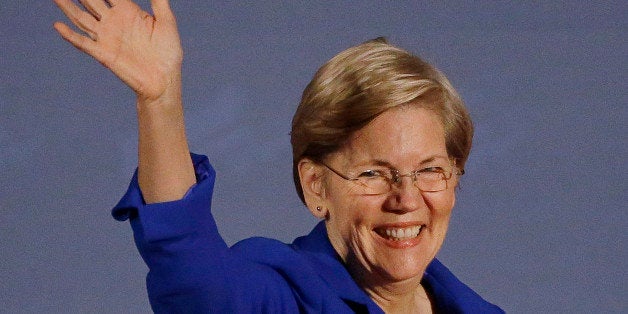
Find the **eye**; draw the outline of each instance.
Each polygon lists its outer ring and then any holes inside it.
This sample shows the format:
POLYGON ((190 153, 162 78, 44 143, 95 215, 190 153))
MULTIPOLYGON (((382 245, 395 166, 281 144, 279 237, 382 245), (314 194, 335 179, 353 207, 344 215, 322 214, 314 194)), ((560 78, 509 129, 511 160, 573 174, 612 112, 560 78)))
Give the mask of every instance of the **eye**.
POLYGON ((360 173, 358 177, 361 178, 368 178, 379 177, 383 176, 383 172, 380 170, 367 170, 361 173, 360 173))
POLYGON ((432 167, 427 167, 422 169, 417 172, 419 173, 444 173, 445 171, 443 167, 438 166, 434 166, 432 167))

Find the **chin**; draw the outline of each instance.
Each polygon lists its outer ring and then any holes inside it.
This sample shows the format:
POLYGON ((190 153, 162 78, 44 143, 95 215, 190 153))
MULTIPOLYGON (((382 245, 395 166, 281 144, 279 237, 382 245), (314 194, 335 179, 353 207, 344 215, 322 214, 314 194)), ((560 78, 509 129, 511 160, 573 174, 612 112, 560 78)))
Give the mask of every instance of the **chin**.
POLYGON ((379 271, 382 272, 381 277, 394 282, 399 282, 414 279, 420 281, 422 278, 429 261, 421 258, 416 255, 410 256, 392 256, 383 262, 379 271))
POLYGON ((376 271, 379 272, 381 277, 394 281, 402 281, 415 278, 419 280, 423 277, 425 270, 434 257, 439 246, 429 242, 425 233, 411 239, 402 240, 383 237, 380 235, 374 234, 375 241, 376 253, 373 259, 378 266, 376 271))

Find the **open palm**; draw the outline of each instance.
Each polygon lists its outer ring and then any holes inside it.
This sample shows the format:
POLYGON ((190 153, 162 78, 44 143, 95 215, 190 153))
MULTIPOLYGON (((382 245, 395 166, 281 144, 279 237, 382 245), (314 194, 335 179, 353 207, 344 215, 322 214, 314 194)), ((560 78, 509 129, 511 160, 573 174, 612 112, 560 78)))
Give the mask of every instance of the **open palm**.
POLYGON ((182 52, 175 19, 167 0, 151 0, 154 16, 144 11, 131 0, 80 0, 83 9, 70 0, 54 0, 69 19, 83 34, 75 31, 59 21, 54 26, 61 36, 80 50, 88 54, 108 68, 137 93, 138 97, 148 100, 155 100, 165 94, 172 85, 180 84, 180 70, 182 58, 182 52))

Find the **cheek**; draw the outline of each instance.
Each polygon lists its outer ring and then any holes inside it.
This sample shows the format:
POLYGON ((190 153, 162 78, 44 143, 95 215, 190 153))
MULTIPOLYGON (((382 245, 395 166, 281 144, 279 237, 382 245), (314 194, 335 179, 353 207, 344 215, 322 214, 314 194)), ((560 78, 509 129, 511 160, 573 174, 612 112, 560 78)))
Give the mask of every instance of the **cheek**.
POLYGON ((426 203, 431 210, 434 218, 445 218, 448 220, 449 217, 455 204, 456 197, 455 196, 455 192, 452 190, 448 190, 440 194, 434 195, 424 198, 426 203))
POLYGON ((440 248, 446 236, 453 207, 455 203, 455 193, 448 191, 437 197, 435 196, 430 199, 430 204, 428 205, 431 210, 431 232, 434 242, 432 243, 435 247, 436 252, 440 248))
POLYGON ((329 193, 327 199, 329 202, 329 213, 327 222, 333 233, 339 238, 341 238, 344 245, 349 246, 349 242, 353 242, 363 234, 369 232, 381 211, 384 200, 381 196, 375 196, 371 197, 362 195, 357 197, 347 190, 337 190, 338 193, 329 193))
POLYGON ((453 207, 454 207, 456 199, 456 189, 457 183, 447 189, 443 195, 443 206, 449 209, 450 212, 453 207))
POLYGON ((346 263, 350 255, 355 255, 356 240, 358 239, 362 229, 361 227, 365 225, 366 218, 360 210, 361 206, 360 202, 346 197, 340 198, 334 198, 333 195, 329 195, 329 209, 326 221, 327 229, 329 238, 332 245, 336 251, 346 263))
POLYGON ((325 180, 325 193, 326 207, 328 211, 327 220, 328 227, 333 230, 329 230, 330 237, 334 236, 336 241, 342 239, 346 239, 352 230, 351 226, 355 224, 355 221, 361 220, 359 212, 355 209, 359 207, 359 203, 355 197, 351 197, 350 191, 345 186, 335 183, 334 180, 325 180))
POLYGON ((451 193, 448 193, 447 197, 445 202, 447 203, 444 205, 448 208, 448 212, 451 212, 454 206, 455 206, 456 198, 455 191, 451 191, 451 193))
POLYGON ((332 198, 330 204, 328 221, 338 228, 339 233, 341 233, 344 238, 349 237, 360 226, 364 224, 368 218, 368 210, 364 207, 368 206, 364 202, 357 199, 346 196, 338 198, 332 198))

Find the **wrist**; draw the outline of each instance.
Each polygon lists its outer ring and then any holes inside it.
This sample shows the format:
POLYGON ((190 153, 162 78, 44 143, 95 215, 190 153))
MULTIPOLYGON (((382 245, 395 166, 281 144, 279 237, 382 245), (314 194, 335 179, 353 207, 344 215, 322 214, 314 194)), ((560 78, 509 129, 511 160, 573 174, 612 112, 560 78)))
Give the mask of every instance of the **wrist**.
POLYGON ((136 98, 136 108, 139 115, 163 112, 167 112, 174 109, 181 110, 182 104, 182 95, 180 79, 169 83, 167 87, 162 92, 157 95, 148 96, 137 93, 136 98))
POLYGON ((154 77, 148 78, 142 83, 136 85, 140 88, 135 89, 136 97, 138 106, 146 107, 147 106, 180 102, 181 96, 182 85, 181 64, 173 68, 156 66, 154 77), (161 70, 157 70, 160 68, 164 68, 161 70))

